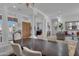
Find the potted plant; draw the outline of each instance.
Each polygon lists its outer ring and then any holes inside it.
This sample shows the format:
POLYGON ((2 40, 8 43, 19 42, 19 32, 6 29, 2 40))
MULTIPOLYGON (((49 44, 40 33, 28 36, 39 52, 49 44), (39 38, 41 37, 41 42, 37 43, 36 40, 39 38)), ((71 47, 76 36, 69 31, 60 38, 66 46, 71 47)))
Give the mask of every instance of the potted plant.
POLYGON ((63 23, 59 23, 59 27, 61 30, 62 32, 63 28, 63 23))

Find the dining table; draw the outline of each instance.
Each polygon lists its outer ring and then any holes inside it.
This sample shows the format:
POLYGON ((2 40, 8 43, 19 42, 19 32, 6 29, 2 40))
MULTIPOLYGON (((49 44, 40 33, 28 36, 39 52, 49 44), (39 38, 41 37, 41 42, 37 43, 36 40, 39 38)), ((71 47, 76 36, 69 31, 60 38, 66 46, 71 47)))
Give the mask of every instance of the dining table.
POLYGON ((35 51, 39 51, 43 53, 41 54, 44 56, 68 56, 69 55, 68 50, 68 45, 64 43, 60 43, 55 41, 50 41, 42 39, 29 38, 25 38, 20 40, 15 40, 15 42, 21 44, 22 47, 29 47, 27 48, 31 49, 35 51))

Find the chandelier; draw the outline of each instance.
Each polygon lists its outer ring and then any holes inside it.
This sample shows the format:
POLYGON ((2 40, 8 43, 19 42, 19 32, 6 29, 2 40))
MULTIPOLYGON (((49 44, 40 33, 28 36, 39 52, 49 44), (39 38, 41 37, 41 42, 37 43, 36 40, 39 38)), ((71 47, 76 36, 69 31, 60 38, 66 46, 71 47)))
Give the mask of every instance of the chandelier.
POLYGON ((34 3, 26 3, 26 6, 29 7, 31 6, 34 7, 34 3))

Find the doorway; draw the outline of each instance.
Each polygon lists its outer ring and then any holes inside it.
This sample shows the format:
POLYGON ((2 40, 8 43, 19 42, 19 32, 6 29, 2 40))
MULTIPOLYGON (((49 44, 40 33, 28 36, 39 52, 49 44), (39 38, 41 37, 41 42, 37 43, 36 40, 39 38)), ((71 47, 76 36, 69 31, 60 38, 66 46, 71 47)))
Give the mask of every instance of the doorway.
POLYGON ((31 23, 29 22, 22 22, 22 31, 23 39, 28 38, 30 37, 31 33, 31 23))

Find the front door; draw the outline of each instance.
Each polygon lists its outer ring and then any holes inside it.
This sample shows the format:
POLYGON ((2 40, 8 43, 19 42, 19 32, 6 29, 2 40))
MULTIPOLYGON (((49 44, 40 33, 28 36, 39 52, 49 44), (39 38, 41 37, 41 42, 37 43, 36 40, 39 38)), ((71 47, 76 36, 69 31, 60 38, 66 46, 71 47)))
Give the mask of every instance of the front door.
POLYGON ((23 38, 29 38, 31 33, 31 23, 29 22, 22 22, 22 30, 23 38))

